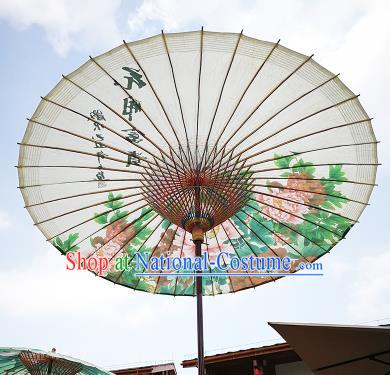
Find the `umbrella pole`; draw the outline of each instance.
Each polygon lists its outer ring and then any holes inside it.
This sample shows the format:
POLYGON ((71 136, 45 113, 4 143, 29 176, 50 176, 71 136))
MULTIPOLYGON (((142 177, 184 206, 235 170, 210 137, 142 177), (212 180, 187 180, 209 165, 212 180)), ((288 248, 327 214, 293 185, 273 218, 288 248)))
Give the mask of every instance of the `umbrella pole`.
MULTIPOLYGON (((204 375, 205 371, 204 370, 204 349, 203 326, 203 315, 202 292, 202 276, 198 276, 196 279, 196 288, 197 310, 197 330, 198 352, 198 375, 204 375)), ((201 248, 202 240, 195 240, 195 254, 197 257, 201 257, 201 248)), ((202 273, 201 269, 198 273, 202 273)))
MULTIPOLYGON (((204 375, 205 371, 204 366, 204 349, 203 326, 203 319, 202 288, 202 276, 198 274, 195 278, 196 286, 197 314, 197 332, 198 354, 198 375, 204 375)), ((197 219, 198 223, 194 225, 191 231, 192 233, 192 239, 195 245, 195 257, 201 257, 201 246, 203 242, 204 236, 204 228, 198 224, 202 223, 200 218, 201 206, 201 202, 199 178, 197 176, 197 181, 196 181, 194 202, 195 204, 195 218, 197 219)), ((197 273, 202 273, 202 269, 198 269, 197 273)))

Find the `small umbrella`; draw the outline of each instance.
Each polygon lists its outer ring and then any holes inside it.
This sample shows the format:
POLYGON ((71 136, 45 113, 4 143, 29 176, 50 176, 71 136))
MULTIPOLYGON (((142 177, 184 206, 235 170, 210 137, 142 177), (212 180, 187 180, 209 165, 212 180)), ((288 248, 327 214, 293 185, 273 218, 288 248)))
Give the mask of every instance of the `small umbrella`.
POLYGON ((276 280, 281 274, 265 273, 256 275, 242 268, 223 270, 230 261, 252 256, 257 259, 291 257, 293 266, 285 273, 294 274, 302 264, 309 264, 326 254, 342 239, 357 221, 367 204, 374 185, 377 166, 376 141, 369 118, 355 94, 344 85, 338 77, 315 62, 312 57, 295 52, 279 44, 253 39, 242 34, 207 32, 202 30, 195 32, 164 34, 122 45, 87 62, 71 74, 65 76, 49 94, 44 97, 31 118, 20 146, 19 165, 19 185, 27 208, 36 225, 50 242, 63 254, 78 251, 83 256, 96 262, 103 257, 109 258, 109 266, 99 275, 115 283, 146 292, 182 296, 198 296, 199 359, 203 359, 202 318, 202 295, 213 295, 239 291, 276 280), (193 258, 207 250, 210 263, 202 275, 183 271, 151 272, 147 269, 137 270, 137 257, 193 258), (118 270, 116 265, 124 256, 126 267, 118 270))
POLYGON ((91 364, 66 356, 58 354, 54 348, 51 352, 47 352, 35 349, 21 348, 0 348, 0 373, 6 375, 78 375, 112 375, 111 372, 101 369, 91 364))

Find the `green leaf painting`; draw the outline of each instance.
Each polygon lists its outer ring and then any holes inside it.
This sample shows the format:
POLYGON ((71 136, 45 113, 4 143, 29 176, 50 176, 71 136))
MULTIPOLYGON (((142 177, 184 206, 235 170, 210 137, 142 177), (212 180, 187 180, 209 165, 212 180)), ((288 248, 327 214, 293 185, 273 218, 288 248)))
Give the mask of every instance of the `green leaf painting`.
POLYGON ((68 235, 67 239, 63 240, 58 236, 53 240, 53 244, 61 253, 65 254, 70 251, 74 252, 80 250, 79 246, 76 246, 75 243, 80 235, 77 233, 72 233, 68 235))

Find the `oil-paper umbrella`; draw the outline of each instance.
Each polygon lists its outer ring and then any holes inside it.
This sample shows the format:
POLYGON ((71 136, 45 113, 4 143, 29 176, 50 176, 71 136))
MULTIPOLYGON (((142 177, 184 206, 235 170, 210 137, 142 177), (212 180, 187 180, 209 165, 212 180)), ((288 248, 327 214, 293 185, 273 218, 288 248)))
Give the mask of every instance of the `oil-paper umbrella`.
POLYGON ((63 254, 76 251, 89 260, 109 259, 109 266, 99 275, 115 283, 146 292, 180 296, 197 296, 198 315, 199 373, 203 372, 202 296, 233 292, 253 287, 275 280, 280 274, 252 272, 239 261, 245 259, 291 258, 292 264, 287 273, 292 274, 304 263, 311 263, 330 251, 346 234, 357 221, 368 201, 374 185, 377 166, 376 141, 370 120, 355 94, 344 85, 337 76, 315 62, 312 57, 295 52, 279 44, 254 39, 241 34, 202 31, 164 34, 122 45, 87 62, 71 74, 65 76, 49 94, 44 97, 31 118, 20 146, 19 167, 20 188, 27 208, 35 223, 49 241, 63 254), (183 269, 178 259, 191 259, 207 250, 209 262, 202 275, 183 269), (169 270, 150 270, 150 264, 139 263, 140 257, 177 259, 169 270))
POLYGON ((85 362, 66 356, 61 355, 55 352, 55 348, 50 352, 26 348, 11 348, 0 348, 0 373, 6 375, 93 375, 112 375, 112 373, 85 362))

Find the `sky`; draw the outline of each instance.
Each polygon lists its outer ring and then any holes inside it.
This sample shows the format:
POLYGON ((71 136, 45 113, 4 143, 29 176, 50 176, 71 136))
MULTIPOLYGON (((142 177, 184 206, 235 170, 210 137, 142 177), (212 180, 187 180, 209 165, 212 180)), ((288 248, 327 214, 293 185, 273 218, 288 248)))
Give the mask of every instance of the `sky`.
POLYGON ((65 270, 65 261, 34 226, 23 204, 17 178, 18 143, 22 138, 27 122, 40 100, 59 81, 62 74, 70 73, 92 56, 102 53, 120 44, 123 39, 131 41, 157 34, 163 29, 167 32, 196 30, 203 26, 206 30, 240 32, 263 40, 276 41, 280 38, 283 45, 309 56, 313 52, 315 60, 339 76, 353 92, 361 94, 360 101, 373 121, 374 130, 379 141, 379 166, 376 187, 360 221, 323 261, 325 275, 320 278, 287 278, 256 288, 231 295, 207 297, 204 302, 205 351, 209 354, 242 348, 273 344, 282 340, 266 323, 272 321, 354 324, 390 324, 390 240, 387 236, 390 199, 390 168, 387 162, 390 156, 389 92, 390 76, 390 1, 362 1, 308 0, 272 1, 241 0, 138 0, 0 0, 0 125, 1 129, 0 238, 0 346, 32 347, 48 350, 55 346, 58 352, 88 361, 110 369, 129 366, 151 361, 175 361, 179 374, 194 374, 194 369, 181 369, 180 361, 196 356, 196 302, 194 298, 151 295, 115 285, 86 272, 69 272, 65 270))

